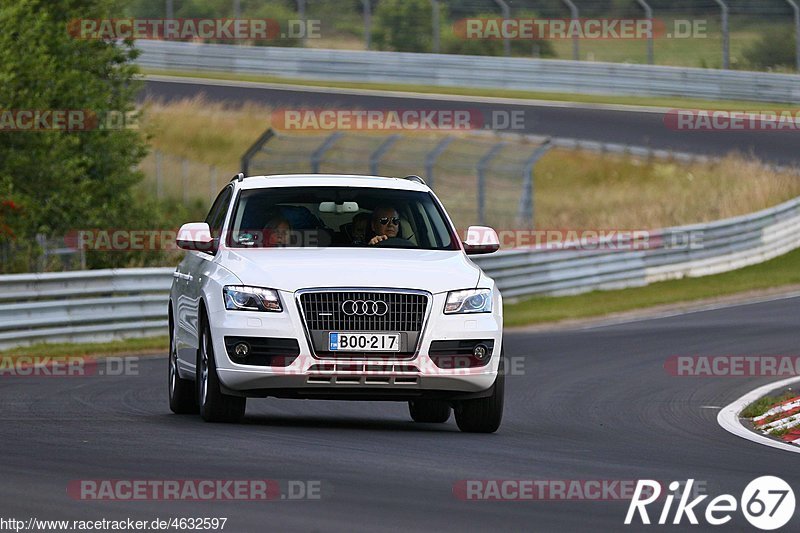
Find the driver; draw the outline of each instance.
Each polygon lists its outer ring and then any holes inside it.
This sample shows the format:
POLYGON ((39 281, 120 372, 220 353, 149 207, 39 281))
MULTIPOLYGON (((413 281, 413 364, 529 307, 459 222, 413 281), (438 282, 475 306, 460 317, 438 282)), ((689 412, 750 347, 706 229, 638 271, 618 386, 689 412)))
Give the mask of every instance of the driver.
POLYGON ((390 238, 397 238, 398 236, 400 219, 397 210, 392 207, 385 206, 375 208, 372 214, 371 221, 371 228, 375 235, 367 244, 373 245, 390 238))

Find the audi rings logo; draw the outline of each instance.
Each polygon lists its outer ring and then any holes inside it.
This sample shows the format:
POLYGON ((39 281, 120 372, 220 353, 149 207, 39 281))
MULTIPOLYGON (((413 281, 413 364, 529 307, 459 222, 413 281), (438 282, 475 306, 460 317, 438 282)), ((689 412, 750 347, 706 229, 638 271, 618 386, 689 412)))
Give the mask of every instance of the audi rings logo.
POLYGON ((382 316, 386 314, 389 308, 387 303, 383 301, 363 300, 346 300, 342 305, 342 311, 349 316, 382 316))

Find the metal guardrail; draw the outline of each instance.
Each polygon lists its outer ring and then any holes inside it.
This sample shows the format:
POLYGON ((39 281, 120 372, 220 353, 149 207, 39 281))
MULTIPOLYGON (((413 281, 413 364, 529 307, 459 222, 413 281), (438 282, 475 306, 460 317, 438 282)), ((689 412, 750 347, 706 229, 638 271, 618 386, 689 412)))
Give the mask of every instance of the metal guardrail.
MULTIPOLYGON (((764 261, 800 247, 800 197, 782 204, 748 215, 707 223, 665 229, 649 233, 649 240, 662 245, 644 249, 627 249, 624 242, 615 250, 582 250, 577 243, 565 243, 560 250, 512 250, 473 258, 495 280, 506 298, 538 294, 555 295, 647 285, 653 282, 684 277, 694 277, 723 272, 764 261), (702 237, 701 246, 668 246, 663 243, 685 243, 687 234, 702 237)), ((123 337, 167 334, 167 301, 173 268, 144 268, 0 276, 0 348, 46 341, 52 342, 97 341, 123 337)))
POLYGON ((523 90, 533 91, 644 96, 668 96, 720 100, 742 100, 787 103, 800 103, 800 75, 630 64, 501 57, 269 47, 257 47, 140 40, 136 45, 142 53, 137 61, 144 68, 167 70, 222 72, 332 81, 344 81, 523 90))
POLYGON ((18 345, 45 342, 95 342, 130 337, 167 334, 167 296, 174 268, 135 268, 34 274, 17 274, 0 276, 0 349, 18 345))

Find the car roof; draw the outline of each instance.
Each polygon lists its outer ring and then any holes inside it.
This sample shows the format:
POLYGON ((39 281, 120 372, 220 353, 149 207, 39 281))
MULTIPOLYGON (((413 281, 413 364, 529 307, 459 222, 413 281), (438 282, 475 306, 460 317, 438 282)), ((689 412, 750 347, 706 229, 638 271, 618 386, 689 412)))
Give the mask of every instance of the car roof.
POLYGON ((281 187, 322 187, 326 186, 347 187, 365 187, 420 191, 426 192, 430 190, 428 186, 415 180, 403 178, 362 175, 338 174, 283 174, 279 175, 253 176, 245 178, 240 185, 241 190, 281 187))

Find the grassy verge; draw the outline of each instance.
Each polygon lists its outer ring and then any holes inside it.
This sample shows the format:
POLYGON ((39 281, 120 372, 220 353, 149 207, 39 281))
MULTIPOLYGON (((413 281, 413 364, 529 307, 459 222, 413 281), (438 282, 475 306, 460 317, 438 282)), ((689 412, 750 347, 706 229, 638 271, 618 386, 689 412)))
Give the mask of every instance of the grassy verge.
POLYGON ((571 93, 459 87, 446 87, 427 85, 329 81, 321 81, 271 76, 219 73, 215 72, 142 69, 145 74, 164 75, 179 77, 195 77, 219 80, 260 82, 266 83, 299 85, 313 87, 329 87, 438 94, 483 97, 497 97, 591 104, 607 104, 672 108, 711 109, 746 111, 784 110, 788 104, 751 102, 745 101, 713 101, 698 99, 601 95, 595 95, 571 93))
POLYGON ((505 326, 520 326, 564 320, 602 316, 611 313, 627 311, 659 305, 694 301, 744 292, 796 284, 800 283, 800 249, 764 263, 717 275, 661 282, 642 287, 608 291, 596 291, 580 295, 560 297, 537 297, 505 305, 505 326))
POLYGON ((40 343, 29 346, 6 349, 0 352, 0 357, 42 357, 61 358, 85 356, 100 356, 126 354, 144 354, 167 353, 169 343, 168 336, 158 337, 134 338, 98 343, 40 343))
POLYGON ((753 418, 763 414, 779 404, 794 397, 797 394, 787 391, 781 394, 773 396, 773 395, 763 397, 755 401, 749 405, 740 413, 740 417, 747 418, 753 418))

